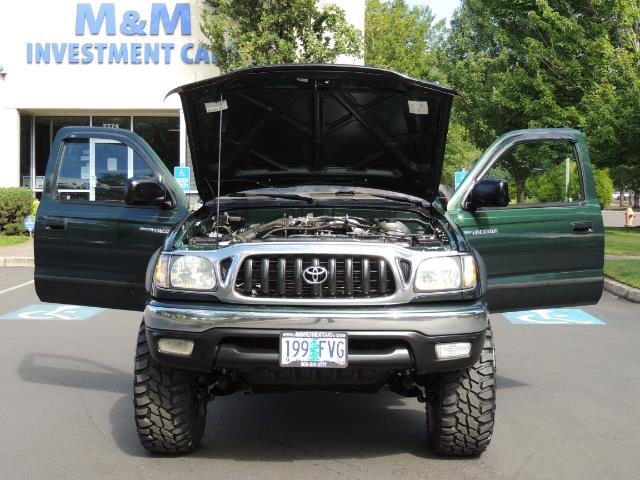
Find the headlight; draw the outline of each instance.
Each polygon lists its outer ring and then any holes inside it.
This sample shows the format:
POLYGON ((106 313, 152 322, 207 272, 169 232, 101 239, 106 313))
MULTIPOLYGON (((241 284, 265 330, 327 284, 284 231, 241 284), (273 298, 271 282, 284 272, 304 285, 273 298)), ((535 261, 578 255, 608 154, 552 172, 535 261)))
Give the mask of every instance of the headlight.
POLYGON ((165 288, 176 288, 188 290, 213 290, 216 286, 216 280, 213 265, 209 260, 203 257, 189 255, 179 256, 161 255, 156 265, 154 276, 154 282, 158 287, 165 288))
POLYGON ((209 260, 203 257, 188 255, 178 257, 174 257, 171 263, 170 274, 170 285, 175 288, 191 290, 211 290, 215 288, 216 282, 213 265, 209 260))
POLYGON ((474 258, 470 255, 460 256, 435 257, 425 260, 418 266, 414 284, 415 290, 427 292, 473 288, 476 284, 477 280, 477 270, 474 258))

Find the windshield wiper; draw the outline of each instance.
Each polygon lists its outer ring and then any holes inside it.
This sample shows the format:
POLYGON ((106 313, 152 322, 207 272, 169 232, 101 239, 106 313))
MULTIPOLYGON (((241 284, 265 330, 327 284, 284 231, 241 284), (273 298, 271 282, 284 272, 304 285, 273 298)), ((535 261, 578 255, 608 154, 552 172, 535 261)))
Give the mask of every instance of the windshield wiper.
POLYGON ((243 198, 255 196, 261 197, 276 198, 285 199, 298 201, 302 201, 308 203, 314 203, 314 200, 312 198, 294 194, 278 193, 260 193, 256 192, 254 193, 238 192, 236 193, 228 194, 227 197, 234 198, 238 197, 243 198))
POLYGON ((335 196, 352 196, 361 195, 370 196, 391 201, 403 203, 408 203, 419 206, 424 207, 429 206, 429 202, 425 200, 421 200, 413 199, 397 195, 385 194, 374 193, 366 192, 344 191, 339 191, 335 192, 335 196))

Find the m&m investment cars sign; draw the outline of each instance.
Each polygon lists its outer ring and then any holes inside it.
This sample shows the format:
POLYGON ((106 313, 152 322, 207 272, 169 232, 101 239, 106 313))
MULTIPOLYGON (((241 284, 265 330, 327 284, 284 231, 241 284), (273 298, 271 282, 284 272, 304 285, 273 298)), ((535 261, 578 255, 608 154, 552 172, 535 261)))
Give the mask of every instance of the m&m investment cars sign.
MULTIPOLYGON (((170 64, 178 57, 184 64, 215 64, 215 57, 205 48, 190 42, 181 43, 152 41, 140 42, 83 42, 47 43, 31 42, 26 44, 26 59, 28 64, 67 64, 170 64)), ((76 8, 75 27, 75 35, 82 38, 88 34, 95 36, 105 33, 107 37, 122 35, 130 41, 139 38, 152 39, 163 33, 168 36, 173 36, 179 28, 181 37, 190 36, 192 32, 190 3, 176 3, 172 10, 164 3, 153 3, 147 16, 136 10, 126 10, 118 17, 115 3, 102 3, 97 10, 89 3, 78 3, 76 8)))

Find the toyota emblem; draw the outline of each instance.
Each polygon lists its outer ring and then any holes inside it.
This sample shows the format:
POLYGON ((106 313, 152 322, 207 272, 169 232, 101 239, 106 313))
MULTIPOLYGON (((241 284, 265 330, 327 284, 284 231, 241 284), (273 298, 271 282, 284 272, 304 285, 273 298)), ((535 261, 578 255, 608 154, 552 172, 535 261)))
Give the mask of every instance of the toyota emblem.
POLYGON ((321 266, 310 266, 305 268, 303 272, 303 278, 306 283, 313 285, 321 284, 327 280, 328 274, 327 269, 321 266))

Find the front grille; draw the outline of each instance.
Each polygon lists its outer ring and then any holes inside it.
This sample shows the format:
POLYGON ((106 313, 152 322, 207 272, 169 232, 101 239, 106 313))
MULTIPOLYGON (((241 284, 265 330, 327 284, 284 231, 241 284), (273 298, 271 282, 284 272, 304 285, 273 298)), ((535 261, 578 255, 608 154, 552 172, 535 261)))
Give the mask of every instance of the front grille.
MULTIPOLYGON (((383 258, 367 256, 306 256, 284 255, 258 255, 245 258, 241 265, 236 278, 235 288, 240 294, 260 298, 372 298, 388 296, 395 293, 396 286, 391 265, 383 258), (322 283, 312 284, 306 282, 304 272, 309 267, 322 267, 316 281, 325 277, 322 273, 326 270, 326 277, 322 283)), ((313 280, 313 276, 306 274, 307 279, 313 280)))

